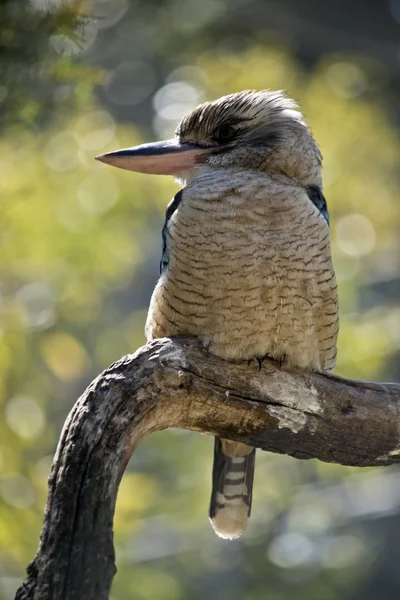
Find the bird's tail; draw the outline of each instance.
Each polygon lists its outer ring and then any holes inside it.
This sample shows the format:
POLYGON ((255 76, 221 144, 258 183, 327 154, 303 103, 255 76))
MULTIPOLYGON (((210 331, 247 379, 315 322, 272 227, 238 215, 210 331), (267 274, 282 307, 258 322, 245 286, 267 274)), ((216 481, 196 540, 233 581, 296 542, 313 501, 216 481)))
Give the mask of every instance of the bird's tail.
POLYGON ((217 535, 225 539, 234 539, 239 537, 245 529, 251 510, 252 492, 255 461, 255 448, 239 443, 230 441, 225 439, 215 438, 214 457, 212 481, 212 491, 209 514, 211 523, 217 535))

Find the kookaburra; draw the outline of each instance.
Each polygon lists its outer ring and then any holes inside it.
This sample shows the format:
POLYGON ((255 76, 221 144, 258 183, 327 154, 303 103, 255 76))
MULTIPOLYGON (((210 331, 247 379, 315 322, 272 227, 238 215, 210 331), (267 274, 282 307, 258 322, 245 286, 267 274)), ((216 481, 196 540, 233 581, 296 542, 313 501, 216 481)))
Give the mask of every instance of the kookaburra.
MULTIPOLYGON (((183 186, 168 206, 162 234, 163 244, 160 277, 152 296, 146 326, 147 340, 183 334, 196 335, 211 353, 228 360, 261 360, 267 356, 288 366, 317 371, 332 369, 335 364, 338 327, 338 298, 330 246, 328 213, 322 190, 320 151, 295 104, 282 93, 263 90, 236 93, 200 105, 181 121, 172 140, 142 145, 104 154, 96 158, 108 164, 143 173, 173 175, 183 186)), ((255 449, 244 444, 216 438, 209 517, 218 536, 230 539, 241 536, 250 514, 255 457, 255 449)))

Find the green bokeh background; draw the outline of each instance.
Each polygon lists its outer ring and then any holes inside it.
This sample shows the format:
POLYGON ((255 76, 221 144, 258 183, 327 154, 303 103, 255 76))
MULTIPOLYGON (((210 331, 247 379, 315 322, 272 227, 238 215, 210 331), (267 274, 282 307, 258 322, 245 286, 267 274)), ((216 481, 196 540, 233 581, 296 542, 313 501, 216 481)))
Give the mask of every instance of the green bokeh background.
MULTIPOLYGON (((149 298, 157 278, 161 245, 160 236, 166 205, 178 188, 172 180, 110 169, 92 159, 99 153, 172 134, 178 119, 201 101, 244 89, 286 89, 299 103, 323 152, 325 192, 330 208, 333 255, 339 284, 341 319, 337 373, 354 378, 382 380, 399 379, 400 332, 399 167, 398 92, 389 66, 367 46, 361 50, 345 43, 331 51, 310 40, 310 22, 293 3, 186 2, 41 2, 37 0, 19 6, 7 1, 0 10, 0 129, 0 406, 0 600, 12 599, 36 550, 47 492, 47 478, 62 424, 74 402, 94 376, 123 355, 134 351, 145 342, 143 330, 149 298), (288 9, 276 26, 265 24, 266 14, 279 15, 284 5, 288 9), (292 32, 293 18, 300 15, 304 27, 292 32), (316 47, 311 59, 298 39, 316 47)), ((243 539, 229 544, 216 538, 207 520, 213 439, 175 429, 151 436, 137 450, 121 483, 115 518, 115 544, 118 571, 112 589, 113 600, 178 600, 207 597, 234 600, 324 600, 398 598, 400 591, 398 560, 400 540, 393 532, 400 527, 400 474, 398 469, 356 469, 259 453, 256 472, 253 515, 243 539)), ((319 14, 315 18, 316 32, 344 35, 319 14)), ((389 14, 395 25, 397 12, 389 14)))

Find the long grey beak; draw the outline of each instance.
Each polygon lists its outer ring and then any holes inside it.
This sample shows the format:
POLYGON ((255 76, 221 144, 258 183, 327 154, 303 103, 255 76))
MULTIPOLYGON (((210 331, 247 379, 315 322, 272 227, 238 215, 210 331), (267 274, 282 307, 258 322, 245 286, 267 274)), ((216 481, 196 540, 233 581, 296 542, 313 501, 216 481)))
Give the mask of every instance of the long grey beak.
POLYGON ((137 146, 103 154, 96 157, 96 160, 121 168, 138 172, 152 174, 174 175, 198 165, 204 164, 212 148, 202 148, 193 144, 182 144, 175 139, 158 142, 145 144, 137 146))

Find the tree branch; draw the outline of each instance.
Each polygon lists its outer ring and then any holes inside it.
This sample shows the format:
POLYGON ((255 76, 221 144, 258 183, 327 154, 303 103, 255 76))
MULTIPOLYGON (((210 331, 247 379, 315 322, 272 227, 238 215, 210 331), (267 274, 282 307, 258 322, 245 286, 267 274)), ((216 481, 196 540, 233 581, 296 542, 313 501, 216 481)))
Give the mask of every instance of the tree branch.
POLYGON ((154 341, 112 365, 94 380, 74 406, 63 428, 49 481, 49 494, 38 553, 28 568, 28 578, 16 593, 16 600, 107 600, 115 569, 112 525, 118 486, 125 468, 136 446, 151 432, 173 426, 225 437, 269 451, 288 454, 297 458, 317 458, 324 461, 356 466, 385 465, 400 462, 400 435, 399 426, 400 384, 381 384, 347 380, 333 375, 284 370, 271 361, 265 361, 260 372, 257 363, 227 362, 207 353, 195 339, 181 337, 154 341))

